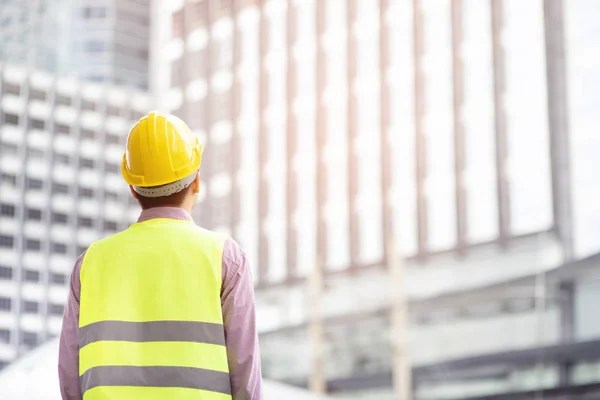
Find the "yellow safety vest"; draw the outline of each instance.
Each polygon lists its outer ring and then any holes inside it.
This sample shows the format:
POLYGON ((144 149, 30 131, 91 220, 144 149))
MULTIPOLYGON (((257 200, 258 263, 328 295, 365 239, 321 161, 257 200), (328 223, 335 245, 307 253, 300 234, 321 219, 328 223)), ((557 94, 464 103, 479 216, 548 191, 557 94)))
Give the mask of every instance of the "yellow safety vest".
POLYGON ((153 219, 133 225, 123 232, 94 243, 87 251, 82 264, 80 277, 81 283, 79 330, 79 373, 84 400, 228 400, 232 398, 220 299, 222 254, 226 237, 201 229, 190 222, 170 219, 153 219))

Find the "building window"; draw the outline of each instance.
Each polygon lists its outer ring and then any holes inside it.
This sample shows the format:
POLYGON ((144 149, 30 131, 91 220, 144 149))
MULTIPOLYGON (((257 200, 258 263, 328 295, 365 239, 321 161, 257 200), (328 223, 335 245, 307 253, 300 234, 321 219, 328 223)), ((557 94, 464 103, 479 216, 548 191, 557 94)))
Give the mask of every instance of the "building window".
POLYGON ((51 315, 58 316, 62 316, 64 312, 64 306, 60 304, 50 304, 49 307, 49 314, 51 315))
POLYGON ((53 242, 51 246, 52 252, 56 254, 66 254, 67 252, 67 245, 63 243, 59 243, 53 242))
POLYGON ((95 164, 94 160, 89 159, 85 158, 81 158, 80 161, 80 168, 85 169, 94 169, 95 165, 95 164))
POLYGON ((94 190, 90 188, 80 187, 78 191, 79 195, 80 196, 86 198, 93 198, 94 196, 94 190))
POLYGON ((17 180, 16 176, 12 174, 2 173, 0 177, 0 182, 12 186, 16 186, 17 184, 17 180))
POLYGON ((14 237, 9 235, 0 235, 0 248, 13 248, 14 246, 14 237))
POLYGON ((62 124, 56 124, 56 132, 60 134, 69 135, 70 133, 70 127, 66 125, 62 124))
POLYGON ((188 12, 190 16, 189 20, 193 22, 194 26, 191 28, 194 28, 207 25, 208 17, 208 1, 198 1, 188 5, 186 12, 188 12))
POLYGON ((0 297, 0 311, 11 311, 12 307, 12 299, 4 297, 0 297))
MULTIPOLYGON (((171 63, 171 70, 170 75, 171 83, 170 83, 172 87, 179 87, 183 86, 185 74, 184 73, 184 66, 183 59, 179 59, 171 63)), ((199 71, 194 66, 193 71, 199 71)))
POLYGON ((31 129, 44 130, 45 128, 45 123, 43 120, 35 119, 30 119, 30 123, 31 129))
POLYGON ((68 185, 63 184, 54 182, 52 190, 53 194, 68 194, 69 192, 69 190, 68 185))
POLYGON ((10 330, 6 329, 0 329, 0 342, 5 343, 10 343, 10 330))
POLYGON ((27 282, 39 282, 40 278, 40 272, 35 270, 25 270, 24 276, 24 280, 27 282))
POLYGON ((27 208, 27 219, 31 220, 35 220, 40 221, 42 218, 42 211, 38 209, 27 208))
POLYGON ((109 144, 118 144, 120 143, 120 139, 119 136, 111 134, 107 134, 106 137, 106 142, 109 144))
POLYGON ((105 190, 105 199, 116 200, 118 200, 118 195, 116 192, 107 190, 106 192, 105 190))
POLYGON ((42 180, 37 179, 33 178, 27 178, 27 182, 26 187, 29 189, 36 190, 40 190, 43 188, 43 184, 42 180))
POLYGON ((94 139, 95 137, 95 132, 91 130, 87 129, 82 129, 81 132, 81 137, 87 139, 94 139))
POLYGON ((120 115, 119 110, 120 109, 114 106, 108 106, 107 110, 107 114, 110 116, 118 116, 120 115))
POLYGON ((62 285, 66 284, 67 278, 65 274, 57 273, 52 272, 51 275, 50 280, 52 284, 62 285))
POLYGON ((106 81, 107 79, 107 77, 103 75, 98 75, 92 74, 94 75, 89 75, 87 78, 88 81, 92 82, 96 82, 101 83, 106 81))
POLYGON ((11 267, 5 266, 0 265, 0 280, 12 280, 13 276, 13 270, 11 267))
POLYGON ((38 313, 39 307, 39 306, 37 302, 29 301, 24 301, 23 306, 24 312, 27 313, 38 313))
POLYGON ((96 109, 96 104, 92 101, 87 100, 83 100, 82 103, 82 109, 86 111, 95 111, 96 109))
POLYGON ((176 12, 172 15, 172 37, 177 38, 175 37, 180 37, 183 35, 184 27, 184 11, 183 9, 176 12))
POLYGON ((8 125, 18 125, 19 123, 19 116, 15 114, 5 113, 4 116, 4 123, 8 125))
POLYGON ((34 347, 37 345, 38 341, 37 333, 24 331, 21 340, 22 344, 28 347, 34 347))
POLYGON ((95 40, 91 41, 90 41, 85 44, 85 49, 87 52, 94 53, 98 53, 105 52, 107 49, 107 43, 103 41, 95 40))
POLYGON ((44 160, 44 155, 45 155, 44 151, 37 149, 29 149, 29 158, 33 160, 42 161, 44 160))
POLYGON ((78 227, 86 227, 90 228, 93 227, 93 221, 91 218, 87 217, 78 217, 77 223, 78 227))
POLYGON ((117 223, 113 221, 104 221, 104 230, 109 231, 117 231, 117 223))
POLYGON ((145 115, 144 113, 137 111, 133 111, 132 114, 132 119, 137 122, 138 121, 144 117, 145 115))
POLYGON ((4 92, 7 94, 18 96, 20 95, 20 86, 19 84, 9 83, 5 83, 4 86, 4 92))
POLYGON ((18 147, 16 144, 10 143, 0 143, 0 153, 4 154, 15 155, 18 153, 18 147))
POLYGON ((105 168, 106 172, 115 173, 119 173, 120 171, 120 167, 119 165, 107 162, 105 166, 105 168))
POLYGON ((106 18, 107 12, 106 8, 102 7, 84 7, 82 11, 83 17, 87 19, 99 19, 106 18))
POLYGON ((14 218, 15 214, 15 206, 11 204, 0 204, 0 216, 9 217, 14 218))
POLYGON ((66 214, 55 212, 54 213, 53 211, 51 221, 52 219, 52 223, 61 224, 67 224, 68 222, 68 215, 66 214))
POLYGON ((55 157, 55 162, 60 165, 69 165, 70 163, 70 156, 65 154, 56 154, 55 157))
POLYGON ((72 103, 72 99, 69 97, 62 95, 58 95, 56 98, 56 104, 59 105, 70 106, 72 103))
POLYGON ((34 251, 39 252, 41 249, 41 241, 36 239, 27 239, 26 242, 26 250, 34 251))
POLYGON ((46 92, 40 90, 34 89, 31 92, 30 96, 32 100, 34 100, 45 101, 47 97, 46 92))

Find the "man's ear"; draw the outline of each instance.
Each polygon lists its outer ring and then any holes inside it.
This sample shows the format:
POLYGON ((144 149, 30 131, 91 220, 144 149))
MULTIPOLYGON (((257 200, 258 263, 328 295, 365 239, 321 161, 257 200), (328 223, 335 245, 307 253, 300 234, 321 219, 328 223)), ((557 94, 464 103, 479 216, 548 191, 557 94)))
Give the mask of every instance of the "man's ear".
POLYGON ((131 185, 129 186, 132 197, 137 200, 138 198, 138 193, 136 192, 135 191, 131 185))
POLYGON ((193 185, 192 190, 194 194, 199 194, 200 190, 200 173, 198 172, 194 181, 192 185, 193 185))

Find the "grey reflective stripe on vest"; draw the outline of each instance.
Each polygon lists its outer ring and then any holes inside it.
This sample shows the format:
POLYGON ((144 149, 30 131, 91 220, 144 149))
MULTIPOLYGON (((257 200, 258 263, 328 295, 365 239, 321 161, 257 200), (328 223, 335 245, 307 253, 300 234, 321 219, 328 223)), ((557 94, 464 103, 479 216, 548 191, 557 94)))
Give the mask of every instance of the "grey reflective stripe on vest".
POLYGON ((128 322, 124 321, 101 321, 84 326, 79 328, 79 347, 82 348, 91 343, 99 341, 157 342, 192 342, 212 344, 225 346, 224 330, 223 325, 203 322, 177 321, 128 322))
POLYGON ((83 393, 95 387, 102 386, 154 387, 167 387, 199 389, 231 395, 230 377, 228 373, 197 368, 181 367, 158 367, 114 366, 101 366, 91 368, 80 377, 81 386, 83 393))

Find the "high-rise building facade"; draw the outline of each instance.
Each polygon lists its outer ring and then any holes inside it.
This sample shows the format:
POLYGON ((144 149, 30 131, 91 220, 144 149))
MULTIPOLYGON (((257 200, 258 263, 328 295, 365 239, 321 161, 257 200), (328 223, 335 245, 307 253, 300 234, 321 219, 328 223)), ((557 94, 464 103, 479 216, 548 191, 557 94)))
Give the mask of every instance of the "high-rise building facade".
POLYGON ((148 89, 149 79, 149 55, 151 31, 150 13, 152 0, 113 0, 109 1, 87 0, 70 0, 72 4, 72 47, 73 51, 71 72, 79 78, 96 82, 104 82, 126 87, 141 89, 148 89))
POLYGON ((366 398, 391 399, 392 349, 390 307, 395 291, 403 289, 409 301, 408 353, 415 371, 415 393, 424 398, 455 398, 581 383, 583 366, 560 359, 560 351, 578 341, 600 338, 600 328, 585 316, 592 312, 597 286, 577 274, 600 261, 589 257, 600 250, 596 233, 598 185, 592 172, 600 154, 593 114, 595 83, 600 74, 594 42, 598 35, 592 24, 599 11, 590 1, 452 0, 238 0, 163 1, 159 12, 166 17, 160 28, 163 39, 164 107, 186 120, 206 145, 201 204, 194 218, 204 226, 232 234, 246 249, 254 266, 266 376, 304 384, 313 371, 308 325, 312 315, 305 287, 316 264, 323 271, 327 287, 318 311, 326 321, 324 368, 329 390, 362 392, 366 398), (393 285, 385 267, 394 249, 406 260, 405 285, 393 285), (536 348, 548 349, 545 364, 537 370, 536 348), (509 373, 494 376, 501 362, 509 362, 509 373), (441 373, 454 368, 457 375, 441 373))
POLYGON ((9 62, 47 71, 61 76, 66 75, 95 82, 112 84, 144 90, 149 86, 149 54, 151 31, 150 13, 152 1, 142 0, 103 1, 93 0, 1 0, 0 5, 0 61, 9 62))
POLYGON ((62 75, 68 71, 70 59, 70 17, 69 0, 0 0, 0 61, 28 66, 32 68, 44 70, 62 75))
POLYGON ((151 101, 149 95, 116 87, 85 83, 69 78, 57 78, 50 74, 1 63, 0 68, 0 365, 4 365, 23 352, 60 332, 63 306, 68 294, 69 276, 75 259, 92 241, 125 228, 136 219, 139 207, 130 199, 127 186, 122 180, 120 168, 126 136, 132 123, 147 111, 151 101))

